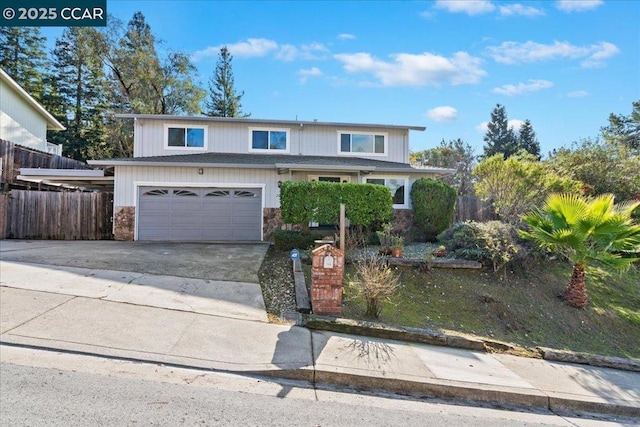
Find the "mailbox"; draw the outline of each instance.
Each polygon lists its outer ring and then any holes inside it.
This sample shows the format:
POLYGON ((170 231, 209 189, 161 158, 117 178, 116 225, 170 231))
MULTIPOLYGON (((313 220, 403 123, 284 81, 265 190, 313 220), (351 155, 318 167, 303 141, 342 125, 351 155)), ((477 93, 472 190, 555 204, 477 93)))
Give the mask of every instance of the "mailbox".
POLYGON ((344 253, 330 244, 326 244, 317 248, 312 251, 312 283, 311 296, 313 314, 340 316, 343 290, 344 266, 344 253))

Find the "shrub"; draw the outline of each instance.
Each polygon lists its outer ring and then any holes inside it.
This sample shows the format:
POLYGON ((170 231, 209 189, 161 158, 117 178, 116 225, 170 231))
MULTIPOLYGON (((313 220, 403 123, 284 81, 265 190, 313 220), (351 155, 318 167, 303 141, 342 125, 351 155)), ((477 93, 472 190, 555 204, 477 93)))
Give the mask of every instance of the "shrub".
POLYGON ((452 253, 458 258, 470 260, 476 260, 487 266, 491 266, 495 273, 510 263, 524 260, 529 253, 527 247, 523 245, 518 236, 515 227, 499 221, 491 221, 483 223, 469 221, 455 224, 438 236, 438 240, 452 253))
POLYGON ((366 303, 366 315, 373 318, 378 318, 381 312, 383 302, 388 301, 398 288, 400 284, 398 275, 389 267, 380 262, 380 257, 375 254, 367 254, 358 259, 355 263, 355 277, 347 277, 347 286, 354 291, 357 296, 363 299, 366 303))
POLYGON ((346 215, 349 219, 351 225, 360 225, 367 226, 377 221, 385 221, 391 218, 393 211, 393 203, 390 190, 384 186, 371 184, 342 183, 295 181, 289 181, 282 184, 280 198, 282 216, 285 223, 305 225, 313 221, 321 223, 337 223, 339 218, 339 207, 341 203, 345 204, 346 215))
POLYGON ((311 233, 304 233, 299 231, 283 230, 276 230, 273 234, 275 249, 283 251, 288 251, 294 249, 299 249, 304 250, 313 246, 315 240, 319 239, 319 235, 311 233))
POLYGON ((422 178, 414 182, 410 193, 413 207, 414 217, 414 224, 425 234, 428 241, 433 241, 438 234, 449 227, 454 210, 457 195, 454 188, 442 182, 428 178, 422 178))
POLYGON ((474 168, 473 173, 477 180, 475 186, 476 194, 484 200, 492 200, 494 209, 502 220, 516 225, 520 224, 522 216, 541 204, 548 195, 554 192, 561 192, 578 193, 582 188, 582 183, 573 179, 566 173, 561 174, 555 173, 547 163, 538 161, 536 156, 523 152, 505 159, 502 153, 485 158, 474 168))

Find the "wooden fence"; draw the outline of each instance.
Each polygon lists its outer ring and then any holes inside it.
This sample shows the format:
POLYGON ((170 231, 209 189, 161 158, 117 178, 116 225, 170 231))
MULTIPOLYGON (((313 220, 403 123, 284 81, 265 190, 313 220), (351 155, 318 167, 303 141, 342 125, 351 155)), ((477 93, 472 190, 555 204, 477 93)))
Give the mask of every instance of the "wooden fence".
MULTIPOLYGON (((18 239, 93 240, 103 240, 112 239, 113 193, 106 193, 29 191, 25 190, 13 190, 0 196, 0 209, 6 205, 5 216, 4 236, 0 233, 0 237, 18 239)), ((2 215, 0 211, 0 227, 2 224, 2 215)))
POLYGON ((454 223, 470 220, 479 222, 483 222, 497 219, 497 216, 490 201, 482 201, 478 196, 458 196, 454 216, 454 223))
POLYGON ((20 172, 20 168, 70 169, 92 169, 87 164, 76 160, 65 157, 43 152, 16 144, 12 142, 0 139, 0 162, 1 166, 0 182, 5 190, 22 185, 23 189, 25 184, 19 182, 16 179, 20 172))

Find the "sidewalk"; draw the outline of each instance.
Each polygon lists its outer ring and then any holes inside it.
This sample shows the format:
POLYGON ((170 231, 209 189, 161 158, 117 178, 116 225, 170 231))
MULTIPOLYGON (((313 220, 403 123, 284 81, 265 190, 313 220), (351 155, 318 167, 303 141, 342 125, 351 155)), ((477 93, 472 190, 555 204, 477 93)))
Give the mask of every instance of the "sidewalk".
POLYGON ((261 300, 254 304, 235 298, 234 287, 258 285, 206 281, 166 276, 38 265, 1 261, 0 269, 0 343, 89 354, 243 374, 300 379, 319 385, 333 385, 366 390, 378 390, 422 396, 462 399, 508 406, 513 405, 563 412, 585 412, 640 417, 640 373, 473 351, 311 330, 302 327, 269 324, 263 316, 264 306, 261 300))

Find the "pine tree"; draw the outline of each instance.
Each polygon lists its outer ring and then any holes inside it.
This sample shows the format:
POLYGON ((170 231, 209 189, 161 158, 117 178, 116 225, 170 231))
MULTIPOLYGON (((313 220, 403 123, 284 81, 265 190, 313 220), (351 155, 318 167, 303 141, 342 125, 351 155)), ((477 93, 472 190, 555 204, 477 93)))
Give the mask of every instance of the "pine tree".
POLYGON ((536 137, 536 134, 533 128, 529 119, 526 119, 520 130, 519 134, 518 143, 518 148, 523 149, 540 159, 540 145, 536 137))
POLYGON ((233 58, 226 46, 223 46, 220 51, 215 71, 209 82, 209 96, 205 103, 206 110, 203 114, 213 117, 248 117, 249 114, 243 114, 240 100, 245 92, 237 93, 234 89, 234 80, 231 62, 233 58))
POLYGON ((508 121, 505 106, 498 104, 491 113, 491 120, 488 124, 488 129, 483 139, 485 142, 483 158, 487 158, 498 153, 502 153, 505 159, 509 157, 517 152, 517 139, 513 130, 508 124, 508 121))
POLYGON ((35 27, 0 27, 0 67, 18 83, 23 89, 37 100, 41 101, 45 92, 45 77, 47 73, 48 63, 45 47, 45 37, 41 36, 39 28, 35 27))
POLYGON ((65 29, 61 37, 57 39, 53 54, 53 69, 58 77, 56 83, 58 99, 60 103, 59 111, 63 112, 63 119, 66 123, 67 131, 52 134, 50 138, 52 142, 63 144, 65 155, 80 160, 94 157, 100 154, 104 136, 104 116, 107 100, 104 74, 101 61, 93 49, 90 41, 96 37, 95 30, 87 27, 72 27, 65 29))

